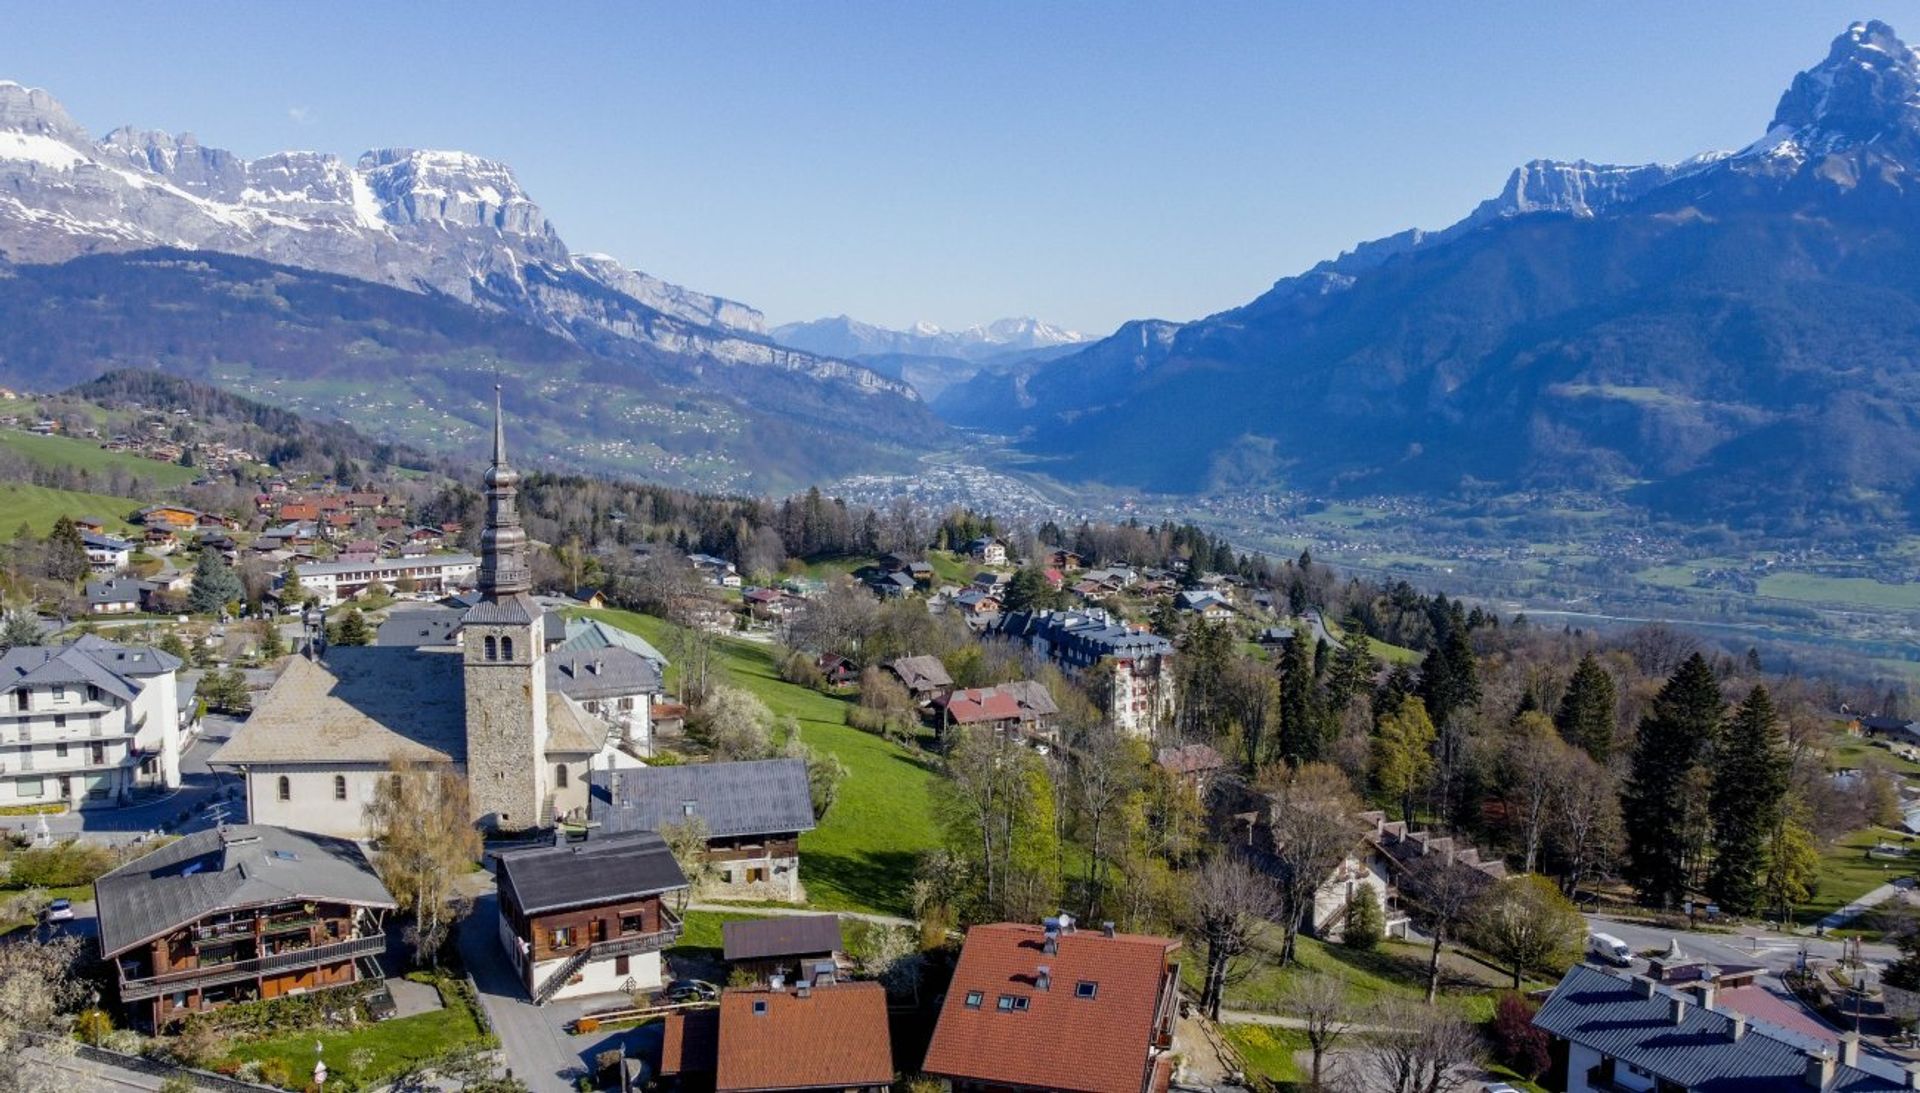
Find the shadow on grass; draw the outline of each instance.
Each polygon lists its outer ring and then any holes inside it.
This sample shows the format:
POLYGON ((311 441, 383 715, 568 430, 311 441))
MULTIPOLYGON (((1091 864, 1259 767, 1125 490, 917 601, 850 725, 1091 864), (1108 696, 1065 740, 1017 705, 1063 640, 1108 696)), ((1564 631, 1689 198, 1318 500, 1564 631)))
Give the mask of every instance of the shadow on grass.
POLYGON ((908 851, 871 851, 852 854, 812 851, 803 858, 803 879, 816 899, 827 889, 856 905, 884 913, 906 916, 911 914, 910 895, 918 855, 908 851))

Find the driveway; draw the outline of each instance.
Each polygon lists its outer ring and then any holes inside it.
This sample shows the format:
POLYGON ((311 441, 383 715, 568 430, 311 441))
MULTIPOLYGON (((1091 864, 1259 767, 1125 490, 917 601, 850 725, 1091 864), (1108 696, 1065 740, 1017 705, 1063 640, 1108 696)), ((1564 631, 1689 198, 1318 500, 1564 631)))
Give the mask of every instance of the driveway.
POLYGON ((625 1030, 578 1037, 568 1035, 564 1026, 591 1009, 605 1009, 624 1002, 624 998, 576 999, 535 1007, 528 998, 499 940, 497 896, 490 892, 477 896, 472 912, 460 926, 460 953, 479 990, 481 1000, 514 1076, 524 1081, 533 1093, 571 1093, 576 1078, 590 1070, 600 1052, 618 1047, 630 1049, 650 1039, 657 1042, 658 1029, 625 1030))
MULTIPOLYGON (((77 834, 115 844, 127 842, 142 834, 155 831, 186 813, 191 818, 175 832, 183 833, 211 826, 216 820, 203 808, 221 791, 240 788, 241 780, 235 775, 214 773, 207 765, 207 759, 238 727, 241 721, 210 713, 182 756, 182 786, 171 794, 140 800, 126 807, 83 809, 47 818, 47 827, 56 837, 77 834)), ((38 817, 11 818, 8 822, 31 833, 38 827, 38 817)), ((226 811, 229 820, 244 820, 244 802, 234 801, 226 811)))

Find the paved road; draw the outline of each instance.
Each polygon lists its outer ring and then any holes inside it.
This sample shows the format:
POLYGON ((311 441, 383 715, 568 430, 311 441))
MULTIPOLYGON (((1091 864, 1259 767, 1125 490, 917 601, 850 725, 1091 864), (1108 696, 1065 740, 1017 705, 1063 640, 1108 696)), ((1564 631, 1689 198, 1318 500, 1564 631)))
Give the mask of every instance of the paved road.
POLYGON ((59 1072, 61 1079, 60 1088, 69 1093, 123 1093, 127 1091, 158 1091, 163 1080, 156 1076, 67 1055, 53 1055, 36 1050, 32 1053, 42 1066, 59 1072))
MULTIPOLYGON (((1718 964, 1762 965, 1774 976, 1795 966, 1803 947, 1810 959, 1837 960, 1841 955, 1841 941, 1761 931, 1746 933, 1719 933, 1679 931, 1588 915, 1589 929, 1617 936, 1636 952, 1666 948, 1670 941, 1677 939, 1684 953, 1718 964)), ((1897 958, 1898 950, 1892 945, 1874 943, 1861 946, 1861 955, 1869 964, 1882 965, 1897 958)))
MULTIPOLYGON (((203 727, 182 755, 182 785, 177 792, 124 807, 84 809, 46 818, 48 830, 57 836, 78 835, 113 843, 127 842, 189 812, 192 820, 176 831, 187 832, 210 826, 215 821, 202 807, 218 793, 241 786, 238 776, 216 773, 207 768, 207 759, 237 728, 240 721, 210 713, 204 720, 203 727)), ((39 827, 37 817, 8 818, 7 824, 31 833, 39 827)), ((244 820, 244 803, 235 801, 229 809, 229 820, 244 820)))
POLYGON ((758 905, 746 905, 695 901, 688 904, 688 909, 696 911, 746 914, 765 917, 805 917, 831 913, 846 918, 856 919, 882 925, 901 927, 913 927, 918 924, 912 919, 873 913, 846 911, 827 911, 819 909, 802 907, 773 907, 758 905))
POLYGON ((1821 919, 1819 925, 1829 930, 1841 928, 1870 909, 1898 898, 1911 902, 1913 898, 1914 882, 1911 877, 1903 877, 1896 881, 1881 885, 1821 919))

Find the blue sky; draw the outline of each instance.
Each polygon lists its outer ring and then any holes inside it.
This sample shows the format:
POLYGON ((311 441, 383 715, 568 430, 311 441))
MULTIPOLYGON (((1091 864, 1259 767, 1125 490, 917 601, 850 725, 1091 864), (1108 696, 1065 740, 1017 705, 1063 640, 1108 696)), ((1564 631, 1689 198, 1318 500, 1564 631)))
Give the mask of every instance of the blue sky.
POLYGON ((955 327, 1021 313, 1099 333, 1130 317, 1190 318, 1242 303, 1283 277, 1368 237, 1449 223, 1498 189, 1511 167, 1535 156, 1622 162, 1669 160, 1758 138, 1793 73, 1818 61, 1849 20, 1878 15, 1920 39, 1920 19, 1822 4, 1524 3, 980 3, 418 4, 96 4, 67 0, 5 9, 0 76, 51 90, 96 135, 120 123, 193 133, 249 157, 291 147, 349 154, 383 145, 458 148, 506 160, 575 249, 608 252, 638 269, 761 307, 775 322, 843 312, 894 326, 924 319, 955 327))

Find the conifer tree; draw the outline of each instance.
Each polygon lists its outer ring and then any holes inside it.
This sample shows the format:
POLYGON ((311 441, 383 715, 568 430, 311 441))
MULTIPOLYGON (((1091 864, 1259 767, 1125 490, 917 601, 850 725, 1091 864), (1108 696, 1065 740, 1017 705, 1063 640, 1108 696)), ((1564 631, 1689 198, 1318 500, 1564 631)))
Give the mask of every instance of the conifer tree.
POLYGON ((1555 716, 1555 724, 1564 739, 1585 751, 1603 765, 1609 758, 1614 740, 1616 709, 1616 694, 1613 679, 1589 651, 1581 659, 1570 681, 1568 689, 1555 716))
POLYGON ((1685 898, 1688 877, 1684 852, 1686 828, 1694 776, 1718 730, 1724 707, 1718 681, 1704 656, 1696 652, 1678 668, 1656 697, 1651 710, 1638 727, 1627 784, 1622 795, 1622 811, 1628 846, 1623 872, 1646 905, 1673 907, 1685 898))
POLYGON ((245 590, 238 576, 216 550, 204 549, 199 552, 188 597, 188 609, 195 614, 220 614, 228 605, 245 598, 245 590))
POLYGON ((46 575, 49 579, 65 583, 73 583, 85 577, 89 571, 89 564, 82 536, 77 526, 69 516, 62 515, 57 520, 47 539, 43 563, 46 575))
POLYGON ((1714 859, 1708 877, 1708 892, 1727 910, 1741 915, 1759 908, 1762 901, 1769 845, 1782 821, 1788 780, 1788 761, 1775 709, 1765 688, 1756 685, 1727 722, 1716 755, 1711 802, 1714 859))

